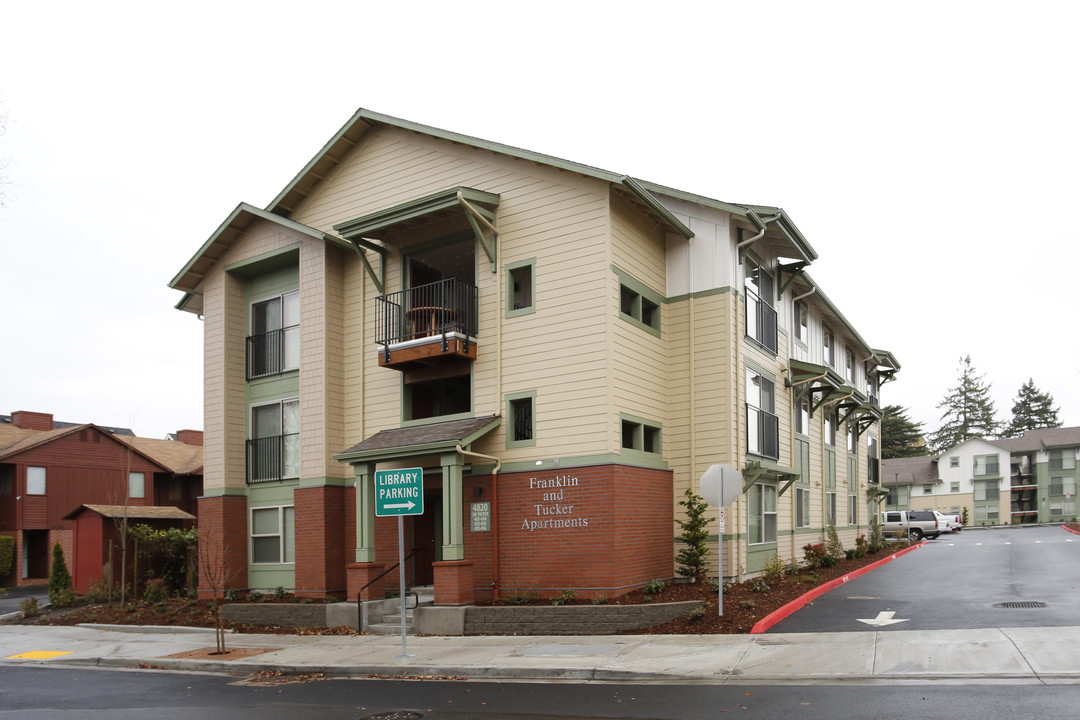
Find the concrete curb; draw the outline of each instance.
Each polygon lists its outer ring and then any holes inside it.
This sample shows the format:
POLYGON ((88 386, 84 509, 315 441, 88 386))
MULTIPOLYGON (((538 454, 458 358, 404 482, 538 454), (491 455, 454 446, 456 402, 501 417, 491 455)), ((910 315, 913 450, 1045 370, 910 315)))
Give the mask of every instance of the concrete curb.
POLYGON ((841 585, 845 584, 850 581, 925 545, 927 541, 923 541, 916 545, 906 548, 876 562, 858 569, 813 589, 758 621, 750 630, 751 635, 764 633, 773 626, 793 614, 814 599, 841 585))

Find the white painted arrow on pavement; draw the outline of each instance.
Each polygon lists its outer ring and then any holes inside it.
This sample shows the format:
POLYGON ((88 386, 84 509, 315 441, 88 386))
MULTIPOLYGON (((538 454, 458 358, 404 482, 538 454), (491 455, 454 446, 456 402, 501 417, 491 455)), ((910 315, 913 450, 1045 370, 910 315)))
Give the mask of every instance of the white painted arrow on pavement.
POLYGON ((894 611, 881 611, 875 619, 858 619, 859 622, 862 622, 872 626, 880 627, 898 623, 907 622, 907 619, 894 619, 895 613, 894 611))

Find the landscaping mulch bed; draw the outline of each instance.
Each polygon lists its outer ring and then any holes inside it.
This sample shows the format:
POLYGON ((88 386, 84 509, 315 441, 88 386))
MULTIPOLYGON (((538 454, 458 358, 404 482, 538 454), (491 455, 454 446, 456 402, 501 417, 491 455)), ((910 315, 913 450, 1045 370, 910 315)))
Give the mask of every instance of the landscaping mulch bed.
MULTIPOLYGON (((730 634, 749 633, 756 622, 816 587, 880 560, 905 547, 907 543, 897 543, 877 553, 839 562, 831 568, 803 569, 778 581, 750 580, 731 585, 724 592, 723 617, 718 614, 718 594, 710 583, 667 582, 661 591, 648 594, 640 590, 610 600, 611 605, 673 602, 698 600, 707 604, 703 613, 693 613, 667 623, 638 631, 634 634, 730 634)), ((88 623, 131 625, 172 625, 213 628, 216 624, 212 600, 171 599, 157 603, 141 601, 123 606, 94 605, 60 609, 47 608, 38 615, 14 621, 28 624, 69 625, 88 623)), ((270 634, 330 635, 356 635, 350 628, 303 628, 225 623, 226 628, 239 632, 270 634)), ((552 605, 551 599, 534 598, 514 604, 529 605, 552 605)), ((559 604, 593 604, 589 599, 575 599, 559 604)))

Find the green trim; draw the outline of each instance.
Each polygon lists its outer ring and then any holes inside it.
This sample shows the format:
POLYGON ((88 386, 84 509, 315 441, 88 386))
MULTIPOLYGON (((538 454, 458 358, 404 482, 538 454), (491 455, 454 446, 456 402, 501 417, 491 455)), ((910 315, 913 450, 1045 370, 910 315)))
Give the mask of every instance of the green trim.
POLYGON ((210 499, 225 497, 248 497, 248 486, 242 487, 228 487, 204 489, 203 495, 199 497, 210 499))
POLYGON ((678 233, 689 239, 694 237, 694 233, 661 204, 650 192, 637 181, 625 175, 622 179, 622 185, 641 201, 664 222, 678 233))
POLYGON ((245 277, 272 273, 277 270, 291 266, 295 271, 297 287, 299 278, 298 263, 301 243, 296 243, 249 258, 237 261, 224 266, 222 271, 245 277))
MULTIPOLYGON (((472 217, 459 201, 458 192, 467 202, 494 207, 499 205, 500 195, 460 186, 437 192, 336 224, 332 227, 347 240, 358 237, 381 239, 385 231, 406 222, 444 211, 458 208, 472 217)), ((483 208, 483 215, 490 221, 494 219, 494 213, 488 208, 483 208)))
POLYGON ((774 386, 774 407, 775 405, 775 398, 776 376, 774 372, 767 370, 764 366, 760 365, 749 357, 744 357, 744 365, 771 382, 774 386))
POLYGON ((504 394, 504 415, 508 420, 508 425, 505 437, 505 447, 510 449, 536 446, 536 413, 537 409, 536 398, 537 394, 535 390, 524 392, 504 394), (512 410, 512 401, 530 399, 532 408, 531 419, 531 438, 527 440, 512 440, 513 424, 515 416, 512 410))
MULTIPOLYGON (((612 453, 596 455, 570 457, 558 456, 558 466, 554 463, 552 455, 547 455, 526 460, 501 464, 500 473, 530 472, 538 469, 553 470, 561 470, 569 468, 579 468, 612 465, 628 467, 640 467, 668 471, 672 470, 663 459, 644 453, 633 453, 635 457, 612 453), (536 461, 540 461, 542 465, 538 466, 536 461)), ((478 466, 474 466, 475 474, 478 466)))
POLYGON ((663 296, 612 263, 611 268, 618 278, 620 286, 620 293, 618 309, 620 318, 625 321, 642 329, 659 338, 662 337, 662 306, 664 302, 663 296), (622 291, 624 287, 636 294, 632 314, 626 314, 622 309, 622 291), (644 312, 643 305, 643 300, 647 300, 656 306, 655 317, 655 325, 643 322, 642 317, 644 312))
POLYGON ((327 477, 317 477, 315 478, 300 478, 299 482, 295 489, 306 489, 324 487, 349 487, 355 485, 355 477, 351 478, 327 477))
POLYGON ((506 283, 505 306, 505 318, 512 318, 536 313, 536 257, 530 259, 504 264, 504 270, 506 283), (530 268, 530 296, 528 305, 517 309, 513 308, 514 300, 513 271, 526 267, 530 268))
POLYGON ((620 454, 629 459, 638 462, 662 460, 663 456, 663 430, 662 423, 620 412, 619 437, 620 454), (623 445, 623 435, 626 424, 633 425, 634 438, 633 439, 634 447, 630 448, 623 445), (644 450, 646 430, 655 431, 655 449, 651 451, 644 450))
POLYGON ((723 287, 668 297, 664 299, 664 303, 675 303, 688 301, 690 299, 698 299, 723 294, 729 294, 738 298, 741 294, 741 289, 731 286, 723 287))

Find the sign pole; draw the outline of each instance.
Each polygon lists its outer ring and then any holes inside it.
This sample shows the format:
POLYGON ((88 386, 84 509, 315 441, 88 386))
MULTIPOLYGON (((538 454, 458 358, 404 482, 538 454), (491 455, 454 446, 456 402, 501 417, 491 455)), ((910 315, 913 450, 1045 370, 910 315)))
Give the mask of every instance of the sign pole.
POLYGON ((718 602, 719 615, 723 617, 723 536, 725 528, 725 507, 735 501, 742 491, 742 475, 737 468, 729 464, 714 464, 709 467, 699 480, 700 494, 710 506, 717 507, 719 511, 718 518, 719 523, 718 542, 719 597, 718 602))
POLYGON ((413 657, 407 653, 406 600, 406 586, 404 560, 404 532, 403 528, 404 518, 403 514, 398 516, 399 579, 400 595, 402 655, 401 653, 401 658, 413 657))
POLYGON ((407 621, 406 584, 404 542, 404 515, 422 515, 424 511, 423 494, 423 468, 406 468, 402 469, 376 471, 374 475, 375 501, 375 517, 397 516, 398 522, 399 588, 401 619, 402 658, 413 657, 407 653, 407 621))

